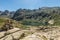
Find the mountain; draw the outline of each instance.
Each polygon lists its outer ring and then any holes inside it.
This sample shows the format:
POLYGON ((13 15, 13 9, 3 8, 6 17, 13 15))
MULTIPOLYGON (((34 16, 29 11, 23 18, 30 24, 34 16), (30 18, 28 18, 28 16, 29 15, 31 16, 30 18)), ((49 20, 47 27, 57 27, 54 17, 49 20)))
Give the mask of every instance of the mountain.
POLYGON ((60 18, 60 7, 41 7, 43 8, 34 9, 30 10, 32 9, 23 9, 21 8, 15 11, 10 11, 6 10, 4 11, 0 11, 0 17, 5 17, 10 18, 17 21, 20 21, 21 24, 26 25, 34 25, 32 26, 36 25, 34 26, 45 25, 43 26, 52 24, 55 25, 60 25, 60 20, 59 22, 60 18), (51 21, 52 20, 54 21, 51 21))
POLYGON ((22 21, 22 24, 27 25, 48 25, 49 24, 48 21, 53 20, 54 20, 55 24, 53 25, 59 25, 60 23, 59 19, 60 21, 60 7, 42 7, 42 8, 30 10, 31 9, 18 9, 13 16, 12 19, 19 21, 22 21))
POLYGON ((16 12, 12 11, 11 12, 7 10, 3 11, 0 11, 0 17, 6 17, 10 18, 14 16, 12 15, 16 12))

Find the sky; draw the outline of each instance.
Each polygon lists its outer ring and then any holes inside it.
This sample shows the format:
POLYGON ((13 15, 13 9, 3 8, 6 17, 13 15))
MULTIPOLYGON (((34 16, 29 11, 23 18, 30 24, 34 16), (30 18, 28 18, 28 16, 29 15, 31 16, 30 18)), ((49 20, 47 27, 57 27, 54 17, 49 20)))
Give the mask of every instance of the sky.
POLYGON ((36 9, 42 7, 60 7, 60 0, 0 0, 0 10, 4 11, 2 10, 8 10, 12 11, 16 10, 20 8, 25 9, 36 9))

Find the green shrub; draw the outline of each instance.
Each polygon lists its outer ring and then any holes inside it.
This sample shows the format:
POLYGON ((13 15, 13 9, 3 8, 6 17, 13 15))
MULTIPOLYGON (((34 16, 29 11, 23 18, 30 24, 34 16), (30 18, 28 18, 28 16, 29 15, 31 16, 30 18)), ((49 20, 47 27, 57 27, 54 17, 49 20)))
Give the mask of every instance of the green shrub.
POLYGON ((26 19, 28 20, 24 20, 23 19, 22 24, 25 25, 37 26, 47 25, 49 23, 42 21, 34 20, 26 19))

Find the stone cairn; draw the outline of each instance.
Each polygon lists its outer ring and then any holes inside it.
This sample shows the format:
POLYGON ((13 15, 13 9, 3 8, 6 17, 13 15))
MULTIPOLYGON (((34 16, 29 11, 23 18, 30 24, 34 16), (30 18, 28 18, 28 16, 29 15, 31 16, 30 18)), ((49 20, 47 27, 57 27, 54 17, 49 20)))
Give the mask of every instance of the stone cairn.
POLYGON ((13 25, 11 24, 13 24, 12 20, 6 20, 2 28, 2 30, 6 31, 12 29, 13 29, 13 25))

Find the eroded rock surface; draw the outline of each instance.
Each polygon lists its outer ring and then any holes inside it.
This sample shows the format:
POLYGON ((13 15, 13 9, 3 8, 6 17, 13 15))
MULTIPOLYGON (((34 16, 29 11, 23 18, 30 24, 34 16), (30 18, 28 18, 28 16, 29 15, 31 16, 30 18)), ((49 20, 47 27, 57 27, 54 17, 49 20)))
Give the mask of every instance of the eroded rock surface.
POLYGON ((38 30, 33 29, 35 30, 20 30, 19 28, 15 28, 7 31, 0 32, 0 40, 60 40, 60 27, 53 27, 51 28, 43 28, 44 30, 41 29, 41 28, 38 30))

